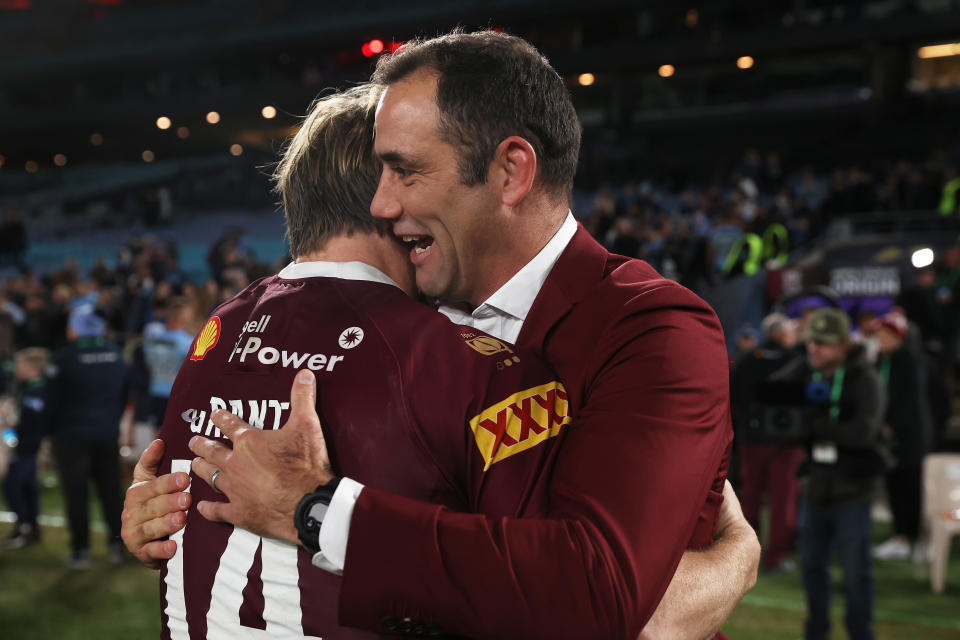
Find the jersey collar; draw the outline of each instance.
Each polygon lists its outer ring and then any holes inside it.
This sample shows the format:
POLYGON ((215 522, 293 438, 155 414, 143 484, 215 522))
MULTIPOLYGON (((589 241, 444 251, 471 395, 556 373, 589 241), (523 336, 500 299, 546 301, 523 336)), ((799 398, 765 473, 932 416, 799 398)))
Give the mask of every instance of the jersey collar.
POLYGON ((353 280, 375 282, 391 285, 400 288, 391 278, 377 268, 359 261, 345 262, 312 261, 292 262, 281 270, 278 274, 278 278, 290 280, 318 277, 327 277, 348 280, 353 280))

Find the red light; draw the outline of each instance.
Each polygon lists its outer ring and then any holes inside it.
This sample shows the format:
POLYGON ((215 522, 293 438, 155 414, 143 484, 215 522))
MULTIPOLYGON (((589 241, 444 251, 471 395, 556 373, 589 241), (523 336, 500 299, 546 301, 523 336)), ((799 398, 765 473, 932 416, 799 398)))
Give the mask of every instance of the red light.
POLYGON ((31 8, 31 0, 0 0, 0 10, 4 9, 13 10, 25 10, 31 8))
POLYGON ((373 54, 377 54, 381 53, 384 49, 384 43, 378 39, 374 39, 369 42, 369 46, 370 50, 373 54))
POLYGON ((401 42, 391 42, 388 48, 389 52, 392 53, 396 52, 398 50, 403 47, 403 43, 401 42))
POLYGON ((497 33, 503 33, 503 28, 499 26, 495 26, 492 30, 497 33))
POLYGON ((370 57, 374 54, 369 43, 364 43, 361 48, 361 51, 364 57, 370 57))

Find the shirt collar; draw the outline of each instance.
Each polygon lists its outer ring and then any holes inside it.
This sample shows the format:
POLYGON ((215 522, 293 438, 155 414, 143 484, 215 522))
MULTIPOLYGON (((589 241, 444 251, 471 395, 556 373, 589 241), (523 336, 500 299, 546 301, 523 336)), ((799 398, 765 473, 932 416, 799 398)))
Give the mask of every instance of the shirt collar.
POLYGON ((377 268, 360 261, 344 262, 316 261, 306 261, 304 262, 292 262, 281 270, 277 275, 281 278, 290 280, 317 277, 327 277, 352 280, 376 282, 390 285, 400 288, 391 278, 377 268))
POLYGON ((486 306, 524 321, 547 277, 555 264, 577 231, 577 224, 572 212, 568 211, 568 215, 559 229, 538 254, 485 301, 472 312, 474 316, 486 306))

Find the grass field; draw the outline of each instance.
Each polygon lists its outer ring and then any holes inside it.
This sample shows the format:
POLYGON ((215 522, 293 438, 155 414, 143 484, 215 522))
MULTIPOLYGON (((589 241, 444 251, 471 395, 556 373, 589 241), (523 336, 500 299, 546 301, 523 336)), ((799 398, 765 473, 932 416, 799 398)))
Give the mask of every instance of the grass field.
MULTIPOLYGON (((15 551, 0 549, 0 639, 107 640, 157 638, 160 630, 156 572, 149 571, 132 562, 117 567, 107 563, 105 537, 97 514, 94 518, 101 530, 93 532, 92 569, 85 571, 71 571, 64 566, 68 547, 67 530, 47 525, 42 544, 15 551)), ((878 640, 960 640, 960 538, 953 547, 946 594, 931 594, 927 569, 908 562, 875 563, 877 586, 876 633, 878 640)), ((793 640, 801 636, 805 604, 798 574, 773 576, 761 575, 755 588, 747 595, 724 629, 733 640, 793 640)), ((62 515, 62 502, 48 471, 42 498, 42 511, 48 515, 62 515)), ((843 606, 838 571, 835 575, 834 640, 847 638, 842 629, 843 606)), ((876 539, 886 536, 885 526, 877 525, 876 539)), ((0 535, 6 535, 6 525, 0 525, 0 535)))

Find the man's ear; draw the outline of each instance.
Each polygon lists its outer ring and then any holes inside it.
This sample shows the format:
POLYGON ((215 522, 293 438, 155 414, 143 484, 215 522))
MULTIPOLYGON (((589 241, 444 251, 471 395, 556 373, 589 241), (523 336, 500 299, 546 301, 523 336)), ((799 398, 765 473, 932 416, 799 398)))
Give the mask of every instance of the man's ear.
POLYGON ((527 140, 519 136, 510 136, 502 141, 497 148, 490 166, 488 183, 495 189, 503 205, 514 206, 519 204, 531 190, 536 176, 537 164, 536 152, 527 140))

